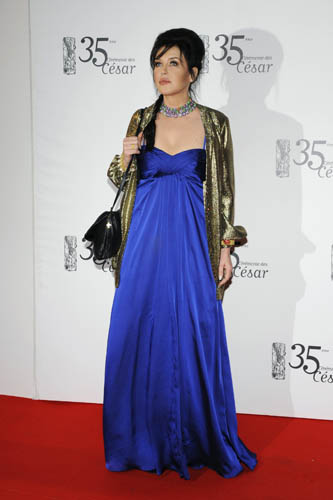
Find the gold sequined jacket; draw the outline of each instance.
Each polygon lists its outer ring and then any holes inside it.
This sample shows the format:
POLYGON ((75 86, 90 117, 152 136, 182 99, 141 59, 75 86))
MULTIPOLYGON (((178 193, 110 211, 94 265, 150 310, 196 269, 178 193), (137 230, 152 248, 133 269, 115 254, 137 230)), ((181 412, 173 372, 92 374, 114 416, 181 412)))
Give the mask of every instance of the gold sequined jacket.
MULTIPOLYGON (((246 242, 247 230, 242 226, 234 226, 234 172, 232 139, 228 117, 222 112, 195 102, 201 115, 206 137, 206 177, 203 183, 203 194, 205 213, 206 228, 211 266, 216 285, 216 297, 219 301, 223 299, 225 285, 218 287, 218 272, 222 240, 235 240, 233 245, 238 246, 246 242)), ((124 186, 120 204, 121 216, 122 242, 117 254, 111 259, 112 267, 115 272, 115 286, 119 287, 121 262, 125 247, 135 199, 137 183, 139 179, 136 156, 134 155, 124 186)), ((108 167, 107 175, 116 187, 119 187, 124 172, 120 154, 116 154, 108 167)), ((139 109, 133 113, 125 136, 135 136, 140 118, 139 109)), ((140 127, 140 131, 144 129, 152 118, 154 103, 145 109, 140 127)))

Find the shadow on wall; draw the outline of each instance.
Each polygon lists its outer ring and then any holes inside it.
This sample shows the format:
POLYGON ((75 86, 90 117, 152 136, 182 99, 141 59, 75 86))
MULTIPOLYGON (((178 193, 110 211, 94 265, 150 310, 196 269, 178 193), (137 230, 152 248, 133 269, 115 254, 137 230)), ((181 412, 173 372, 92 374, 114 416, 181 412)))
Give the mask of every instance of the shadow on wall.
POLYGON ((248 232, 248 244, 236 251, 235 266, 239 256, 239 264, 234 270, 235 276, 232 280, 242 279, 242 286, 237 287, 237 300, 241 304, 242 314, 233 321, 233 328, 243 336, 250 335, 248 356, 265 361, 252 369, 246 384, 258 386, 261 377, 271 378, 271 383, 262 383, 262 390, 250 390, 248 406, 256 409, 256 413, 266 413, 269 406, 272 414, 294 415, 290 391, 285 386, 290 370, 286 361, 285 382, 272 379, 271 356, 272 342, 281 342, 292 346, 296 305, 305 293, 305 283, 300 264, 304 255, 316 249, 301 231, 303 206, 302 185, 302 168, 293 161, 299 162, 301 147, 295 145, 303 136, 303 127, 295 118, 268 108, 265 101, 273 87, 277 88, 278 76, 283 58, 283 51, 280 42, 271 32, 255 29, 244 29, 230 34, 229 44, 232 36, 236 36, 233 43, 243 50, 242 59, 238 50, 228 50, 232 60, 223 59, 223 72, 222 87, 229 95, 227 105, 220 110, 229 116, 234 148, 235 178, 235 223, 244 225, 248 232), (244 317, 249 329, 244 332, 244 317), (242 271, 244 279, 239 276, 242 271))

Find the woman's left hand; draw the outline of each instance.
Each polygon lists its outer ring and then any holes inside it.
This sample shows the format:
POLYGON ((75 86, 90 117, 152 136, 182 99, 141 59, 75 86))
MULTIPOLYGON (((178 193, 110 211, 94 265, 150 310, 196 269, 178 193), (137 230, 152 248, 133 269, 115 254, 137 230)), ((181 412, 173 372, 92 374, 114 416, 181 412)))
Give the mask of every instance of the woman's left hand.
POLYGON ((219 269, 219 282, 218 287, 220 287, 226 283, 232 276, 232 264, 230 256, 230 248, 226 247, 225 248, 221 248, 220 258, 219 269))

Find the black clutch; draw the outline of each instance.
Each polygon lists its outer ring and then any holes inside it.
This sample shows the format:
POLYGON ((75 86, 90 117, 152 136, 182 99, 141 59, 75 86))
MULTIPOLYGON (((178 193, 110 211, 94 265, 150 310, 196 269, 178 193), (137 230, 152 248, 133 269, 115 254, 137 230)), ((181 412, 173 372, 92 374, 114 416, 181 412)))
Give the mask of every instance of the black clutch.
MULTIPOLYGON (((132 157, 126 170, 123 175, 119 188, 110 211, 106 211, 99 215, 96 220, 86 232, 82 240, 83 242, 87 240, 93 243, 92 253, 96 259, 102 261, 109 259, 117 254, 121 244, 121 209, 113 210, 127 177, 128 172, 134 156, 133 154, 132 157)), ((138 136, 143 115, 143 108, 140 111, 140 118, 136 134, 138 136)))

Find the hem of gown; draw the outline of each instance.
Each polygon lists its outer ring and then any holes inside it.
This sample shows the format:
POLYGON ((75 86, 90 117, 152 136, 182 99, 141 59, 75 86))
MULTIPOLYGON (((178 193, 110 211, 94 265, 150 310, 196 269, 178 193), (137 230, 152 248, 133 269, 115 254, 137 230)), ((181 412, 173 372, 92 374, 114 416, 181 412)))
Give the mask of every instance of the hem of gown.
MULTIPOLYGON (((163 466, 158 469, 154 466, 146 466, 134 464, 116 464, 112 465, 108 464, 104 464, 107 470, 113 472, 123 472, 131 470, 141 470, 141 471, 153 473, 159 476, 163 474, 167 470, 172 470, 178 473, 181 479, 190 480, 191 478, 189 471, 182 472, 177 467, 170 464, 163 466)), ((195 470, 199 470, 205 467, 215 471, 219 475, 227 479, 232 478, 237 476, 244 471, 245 468, 239 463, 240 468, 234 473, 227 474, 210 464, 204 463, 198 464, 187 464, 187 466, 195 470)), ((251 471, 254 470, 258 463, 257 457, 256 459, 255 457, 253 465, 245 464, 251 471)))

